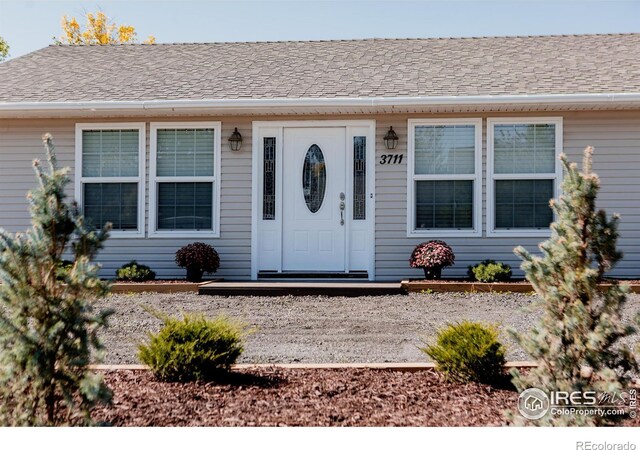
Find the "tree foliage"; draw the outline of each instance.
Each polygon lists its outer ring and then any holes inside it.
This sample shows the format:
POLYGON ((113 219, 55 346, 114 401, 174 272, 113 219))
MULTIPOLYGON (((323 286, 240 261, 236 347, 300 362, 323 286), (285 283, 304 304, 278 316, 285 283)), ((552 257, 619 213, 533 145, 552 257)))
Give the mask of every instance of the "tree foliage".
POLYGON ((39 185, 28 196, 32 226, 23 233, 12 234, 0 228, 0 359, 0 425, 49 425, 90 423, 90 409, 98 402, 109 401, 110 392, 100 377, 87 369, 94 352, 103 349, 96 333, 105 323, 110 311, 93 312, 91 299, 106 294, 109 286, 98 278, 98 266, 92 261, 108 236, 110 224, 101 230, 95 230, 88 227, 75 204, 66 202, 65 187, 69 184, 68 168, 58 169, 51 135, 44 135, 44 141, 48 159, 48 170, 43 169, 39 161, 33 161, 39 185), (59 271, 65 254, 73 255, 73 261, 66 271, 59 271))
MULTIPOLYGON (((600 186, 599 177, 592 172, 592 148, 585 149, 582 173, 563 154, 561 158, 565 173, 562 185, 563 195, 550 203, 558 219, 551 225, 552 237, 540 245, 542 257, 533 256, 520 246, 514 252, 524 260, 522 267, 540 299, 543 312, 540 322, 525 335, 512 333, 516 340, 539 365, 525 374, 514 371, 514 383, 519 390, 535 387, 548 393, 552 391, 581 392, 592 391, 620 396, 629 384, 631 371, 637 368, 633 353, 619 340, 634 333, 634 327, 622 324, 621 311, 626 299, 627 287, 614 282, 609 289, 600 290, 597 283, 623 256, 616 248, 619 217, 615 215, 609 219, 604 211, 596 211, 596 199, 600 186)), ((548 414, 540 420, 526 422, 537 425, 592 425, 605 424, 618 416, 563 415, 558 417, 548 414)))
POLYGON ((0 36, 0 62, 1 62, 8 57, 10 48, 8 44, 5 39, 0 36))
MULTIPOLYGON (((120 44, 130 44, 137 43, 137 34, 135 28, 129 25, 116 25, 107 15, 100 11, 98 13, 86 13, 86 23, 83 30, 75 16, 70 18, 65 15, 61 20, 62 34, 58 40, 54 38, 55 42, 60 44, 81 45, 97 44, 97 45, 120 44)), ((155 36, 150 36, 143 42, 146 44, 155 44, 155 36)))

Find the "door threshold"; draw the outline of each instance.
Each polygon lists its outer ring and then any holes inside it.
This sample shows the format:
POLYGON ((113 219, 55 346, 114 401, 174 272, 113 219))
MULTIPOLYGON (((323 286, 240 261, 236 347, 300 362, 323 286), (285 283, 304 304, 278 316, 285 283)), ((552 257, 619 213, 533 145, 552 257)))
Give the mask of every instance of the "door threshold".
POLYGON ((368 279, 368 271, 337 272, 310 272, 294 271, 280 272, 260 271, 258 274, 258 279, 277 279, 281 280, 286 279, 294 279, 298 280, 303 279, 309 279, 313 280, 320 279, 368 279))

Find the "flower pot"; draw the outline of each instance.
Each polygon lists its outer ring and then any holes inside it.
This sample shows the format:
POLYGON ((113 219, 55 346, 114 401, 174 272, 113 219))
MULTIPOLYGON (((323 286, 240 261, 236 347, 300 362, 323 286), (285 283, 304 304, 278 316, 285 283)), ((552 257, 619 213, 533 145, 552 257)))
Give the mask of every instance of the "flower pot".
POLYGON ((204 271, 199 268, 193 268, 187 267, 187 269, 186 280, 190 282, 202 282, 203 272, 204 271))
POLYGON ((435 267, 431 268, 423 267, 425 278, 426 279, 440 279, 441 277, 442 267, 435 267))

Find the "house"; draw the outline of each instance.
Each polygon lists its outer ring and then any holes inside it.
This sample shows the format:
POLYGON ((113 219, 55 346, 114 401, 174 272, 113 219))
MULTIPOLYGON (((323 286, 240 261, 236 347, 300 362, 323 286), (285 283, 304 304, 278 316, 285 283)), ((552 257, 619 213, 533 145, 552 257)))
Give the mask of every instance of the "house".
POLYGON ((104 276, 112 276, 117 267, 133 259, 149 265, 163 278, 184 276, 173 260, 176 249, 199 240, 213 245, 222 256, 219 275, 227 279, 254 279, 280 273, 327 274, 390 280, 421 276, 419 270, 409 268, 408 259, 413 247, 424 240, 443 239, 453 247, 458 261, 444 276, 464 276, 467 266, 488 257, 520 266, 511 249, 520 244, 532 250, 548 235, 552 214, 547 201, 558 193, 562 172, 557 159, 562 151, 578 162, 586 144, 596 147, 595 166, 603 185, 598 205, 622 215, 620 245, 626 256, 612 274, 619 277, 640 276, 640 34, 431 39, 376 39, 341 41, 85 46, 51 46, 0 64, 0 226, 14 232, 29 226, 25 192, 35 185, 30 160, 42 157, 41 134, 52 132, 61 163, 73 168, 73 195, 93 223, 114 222, 112 238, 100 257, 104 276))

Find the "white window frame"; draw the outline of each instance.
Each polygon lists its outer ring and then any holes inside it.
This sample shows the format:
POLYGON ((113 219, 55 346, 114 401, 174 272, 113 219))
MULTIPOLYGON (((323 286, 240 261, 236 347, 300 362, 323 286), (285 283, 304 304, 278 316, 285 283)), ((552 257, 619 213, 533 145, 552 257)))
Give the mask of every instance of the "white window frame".
POLYGON ((483 122, 482 118, 462 118, 458 119, 408 119, 407 166, 407 237, 477 237, 482 236, 482 126, 483 122), (435 126, 462 125, 470 125, 475 126, 475 156, 474 161, 475 169, 473 174, 445 174, 415 175, 415 127, 421 125, 435 126), (414 183, 422 180, 468 180, 473 181, 473 217, 473 229, 460 230, 443 228, 422 230, 415 228, 416 206, 414 183))
POLYGON ((221 122, 217 121, 209 122, 150 122, 150 150, 149 173, 149 237, 190 238, 220 238, 220 189, 221 167, 221 122), (214 176, 157 176, 157 134, 160 129, 214 129, 214 176), (157 185, 162 182, 170 182, 174 183, 185 182, 205 182, 213 184, 212 207, 212 230, 157 230, 157 185))
MULTIPOLYGON (((145 236, 145 189, 146 145, 146 123, 136 122, 115 123, 76 123, 75 144, 75 180, 74 184, 75 192, 75 197, 81 210, 83 203, 83 184, 88 183, 129 183, 134 182, 138 183, 138 230, 114 230, 110 232, 111 236, 115 238, 137 238, 145 236), (138 158, 139 172, 137 177, 84 177, 82 172, 83 162, 83 131, 96 131, 97 130, 137 130, 139 133, 139 147, 138 158)), ((101 227, 102 225, 94 224, 101 227)))
POLYGON ((554 198, 559 195, 563 172, 559 157, 563 150, 563 117, 558 117, 497 117, 495 118, 487 118, 487 237, 550 237, 550 228, 538 229, 532 229, 520 228, 509 230, 495 228, 495 194, 494 190, 495 180, 531 180, 550 179, 554 180, 554 198), (555 124, 555 170, 553 174, 539 173, 494 174, 494 126, 499 125, 509 125, 512 124, 521 125, 540 124, 555 124))

